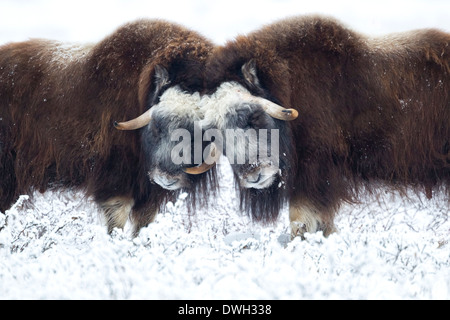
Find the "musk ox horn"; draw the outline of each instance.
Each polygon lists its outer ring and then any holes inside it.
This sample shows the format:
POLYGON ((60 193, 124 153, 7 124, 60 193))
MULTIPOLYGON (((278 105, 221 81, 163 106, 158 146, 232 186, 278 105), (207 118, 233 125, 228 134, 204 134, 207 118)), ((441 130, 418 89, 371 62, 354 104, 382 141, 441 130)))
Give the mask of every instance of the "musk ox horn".
POLYGON ((272 117, 280 120, 287 121, 295 120, 298 116, 298 111, 294 109, 287 109, 271 101, 261 97, 254 96, 249 93, 240 92, 244 99, 250 102, 256 103, 260 105, 265 111, 268 114, 272 117))
POLYGON ((256 100, 262 107, 265 111, 268 114, 272 117, 281 120, 288 121, 295 120, 298 116, 298 111, 294 109, 287 109, 266 99, 258 97, 256 100))
POLYGON ((206 172, 215 166, 216 162, 220 155, 219 151, 217 150, 216 145, 212 142, 210 145, 210 151, 208 156, 203 163, 198 166, 183 169, 186 173, 194 175, 202 174, 202 173, 206 172))
POLYGON ((134 130, 139 129, 147 125, 151 120, 151 108, 144 113, 140 116, 134 119, 125 122, 121 122, 119 123, 115 121, 114 123, 114 127, 119 130, 134 130))
POLYGON ((188 174, 196 175, 201 174, 208 171, 209 170, 215 165, 215 162, 211 164, 206 164, 206 162, 204 162, 200 165, 195 167, 185 168, 184 171, 185 172, 188 174))

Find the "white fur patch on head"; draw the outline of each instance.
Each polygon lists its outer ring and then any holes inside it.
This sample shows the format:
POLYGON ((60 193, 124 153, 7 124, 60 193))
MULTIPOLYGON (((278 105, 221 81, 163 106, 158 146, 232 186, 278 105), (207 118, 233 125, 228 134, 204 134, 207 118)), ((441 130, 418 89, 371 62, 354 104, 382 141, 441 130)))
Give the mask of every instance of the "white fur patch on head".
POLYGON ((223 82, 211 96, 203 96, 200 102, 200 106, 203 114, 202 126, 207 127, 214 127, 225 130, 226 120, 229 115, 234 113, 237 105, 243 106, 243 102, 249 101, 251 100, 247 98, 251 96, 251 94, 245 87, 236 82, 223 82))
POLYGON ((191 94, 182 90, 179 86, 175 86, 168 89, 161 95, 159 103, 152 107, 152 116, 163 115, 163 116, 172 118, 179 117, 187 118, 193 121, 200 120, 202 117, 202 113, 200 109, 200 94, 197 92, 191 94))

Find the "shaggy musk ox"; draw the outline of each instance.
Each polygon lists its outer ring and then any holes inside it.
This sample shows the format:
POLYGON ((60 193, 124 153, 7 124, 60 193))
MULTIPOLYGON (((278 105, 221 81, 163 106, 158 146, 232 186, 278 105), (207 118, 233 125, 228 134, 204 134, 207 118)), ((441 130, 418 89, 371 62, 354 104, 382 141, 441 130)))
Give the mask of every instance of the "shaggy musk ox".
MULTIPOLYGON (((141 20, 125 25, 97 44, 82 46, 43 40, 7 44, 0 47, 0 209, 3 213, 22 194, 56 188, 81 189, 93 197, 104 211, 109 232, 115 227, 123 227, 129 216, 134 226, 134 234, 153 220, 158 210, 167 200, 176 195, 172 189, 188 188, 194 185, 201 190, 213 175, 188 175, 170 161, 169 130, 184 125, 184 117, 195 119, 199 92, 203 87, 203 75, 205 61, 212 49, 212 44, 202 36, 178 25, 158 20, 141 20), (132 119, 128 122, 112 123, 132 119)), ((195 203, 195 195, 190 198, 195 203)))
POLYGON ((343 201, 356 202, 359 192, 383 185, 402 191, 408 188, 425 192, 429 198, 438 189, 450 194, 450 34, 435 30, 420 30, 374 38, 365 37, 348 29, 332 19, 311 16, 290 18, 267 26, 246 36, 241 36, 221 47, 216 48, 207 65, 206 77, 209 96, 206 100, 204 124, 224 130, 229 128, 254 129, 266 128, 279 130, 279 167, 259 160, 249 163, 231 165, 240 186, 241 206, 257 220, 269 222, 277 218, 281 207, 288 201, 292 236, 322 230, 326 236, 335 230, 333 222, 336 210, 343 201), (277 104, 285 118, 270 116, 254 97, 263 97, 277 104))

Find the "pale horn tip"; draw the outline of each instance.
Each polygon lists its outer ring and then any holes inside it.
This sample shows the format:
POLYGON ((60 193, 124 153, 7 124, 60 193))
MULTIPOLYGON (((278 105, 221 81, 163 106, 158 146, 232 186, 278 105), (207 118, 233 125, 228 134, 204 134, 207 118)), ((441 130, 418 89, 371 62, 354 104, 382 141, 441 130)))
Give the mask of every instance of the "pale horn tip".
POLYGON ((298 111, 294 109, 285 109, 281 111, 285 114, 286 120, 295 120, 298 116, 298 111))
POLYGON ((141 128, 149 124, 151 120, 152 109, 150 109, 138 117, 134 119, 124 122, 122 122, 118 123, 117 121, 114 121, 114 127, 119 130, 136 130, 141 128))

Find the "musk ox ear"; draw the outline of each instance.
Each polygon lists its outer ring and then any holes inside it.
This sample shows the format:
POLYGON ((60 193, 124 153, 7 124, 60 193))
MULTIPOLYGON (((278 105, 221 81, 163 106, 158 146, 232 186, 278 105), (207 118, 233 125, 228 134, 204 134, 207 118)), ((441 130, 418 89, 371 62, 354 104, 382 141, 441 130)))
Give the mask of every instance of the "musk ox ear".
POLYGON ((155 81, 155 85, 160 89, 164 86, 170 83, 169 74, 167 70, 167 69, 160 65, 156 65, 155 68, 155 72, 154 77, 155 81))
POLYGON ((149 101, 148 101, 150 105, 154 105, 156 102, 163 88, 170 84, 170 78, 167 69, 160 65, 156 65, 155 68, 153 79, 153 89, 151 93, 149 93, 149 101))
POLYGON ((168 72, 166 68, 160 65, 149 64, 142 70, 140 75, 138 87, 138 97, 141 108, 145 110, 155 104, 164 87, 170 84, 170 77, 168 72))
POLYGON ((151 70, 150 67, 146 67, 141 74, 139 85, 139 101, 143 110, 147 110, 143 114, 136 118, 125 122, 120 122, 114 121, 114 127, 119 130, 137 130, 147 125, 151 120, 151 116, 152 112, 151 107, 155 104, 160 94, 164 87, 170 84, 169 72, 163 67, 159 65, 154 66, 153 83, 150 79, 151 70))
POLYGON ((262 90, 257 73, 256 62, 253 58, 251 60, 247 62, 241 67, 241 71, 243 75, 245 81, 249 86, 259 90, 262 90))

